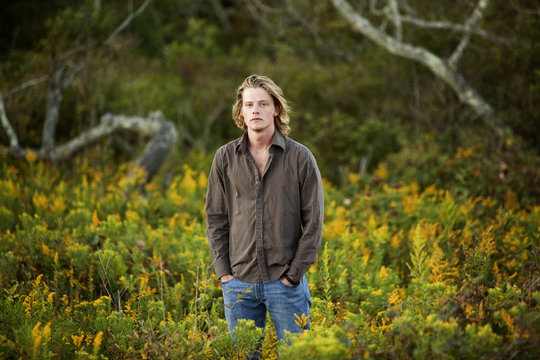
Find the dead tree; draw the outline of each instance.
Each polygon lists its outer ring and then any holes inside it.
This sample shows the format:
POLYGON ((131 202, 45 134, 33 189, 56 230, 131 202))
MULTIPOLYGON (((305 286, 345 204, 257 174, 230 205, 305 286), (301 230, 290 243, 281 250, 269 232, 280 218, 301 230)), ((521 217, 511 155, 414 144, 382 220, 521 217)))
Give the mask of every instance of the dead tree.
POLYGON ((101 47, 109 46, 115 37, 125 29, 135 17, 142 13, 153 0, 145 0, 139 8, 128 16, 101 44, 89 43, 81 46, 77 46, 65 53, 53 62, 49 74, 26 82, 10 90, 4 96, 0 91, 0 118, 1 124, 9 139, 9 147, 1 147, 14 157, 25 157, 29 151, 35 153, 38 160, 54 162, 64 161, 70 158, 83 149, 119 131, 132 131, 151 138, 137 164, 146 172, 146 182, 150 181, 157 172, 170 149, 174 146, 178 138, 178 133, 173 123, 167 120, 161 112, 150 113, 148 117, 142 117, 107 114, 101 117, 101 122, 96 126, 87 130, 63 144, 57 145, 55 141, 56 130, 60 115, 60 108, 65 90, 69 87, 77 74, 86 67, 89 62, 92 52, 101 47), (41 147, 37 149, 24 148, 20 145, 18 137, 10 122, 4 106, 4 98, 12 95, 27 88, 45 82, 47 83, 47 99, 45 117, 43 125, 41 147))
POLYGON ((464 104, 468 106, 491 127, 500 130, 499 126, 495 121, 495 110, 464 77, 458 68, 458 64, 466 49, 473 35, 485 37, 491 37, 478 26, 488 5, 491 0, 478 0, 475 8, 466 20, 461 24, 444 21, 429 21, 416 17, 414 10, 410 8, 406 1, 400 0, 387 0, 383 6, 378 6, 381 1, 370 0, 369 9, 372 14, 381 17, 392 24, 393 33, 389 33, 383 28, 376 27, 360 10, 356 9, 346 0, 331 0, 333 5, 338 12, 347 22, 353 30, 363 35, 391 53, 414 61, 426 67, 436 76, 449 86, 464 104), (462 34, 461 39, 450 56, 446 58, 419 46, 406 42, 403 38, 403 28, 406 24, 423 28, 455 31, 462 34))

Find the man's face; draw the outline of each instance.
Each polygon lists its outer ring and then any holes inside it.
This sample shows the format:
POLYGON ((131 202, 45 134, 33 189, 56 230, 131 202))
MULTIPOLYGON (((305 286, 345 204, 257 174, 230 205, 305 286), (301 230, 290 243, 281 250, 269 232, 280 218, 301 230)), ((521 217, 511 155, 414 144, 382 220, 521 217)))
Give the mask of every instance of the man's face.
POLYGON ((249 131, 262 132, 269 129, 273 132, 274 130, 274 116, 277 116, 279 112, 275 106, 272 98, 264 88, 247 88, 243 90, 242 116, 249 131))

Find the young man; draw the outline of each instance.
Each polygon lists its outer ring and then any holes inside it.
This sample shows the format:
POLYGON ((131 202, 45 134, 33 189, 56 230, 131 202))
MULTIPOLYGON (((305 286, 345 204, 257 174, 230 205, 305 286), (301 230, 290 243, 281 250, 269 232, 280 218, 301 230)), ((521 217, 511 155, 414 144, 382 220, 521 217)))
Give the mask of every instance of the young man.
POLYGON ((285 337, 285 331, 296 333, 309 328, 309 321, 303 324, 296 317, 308 316, 311 303, 308 285, 305 274, 316 259, 322 232, 324 204, 321 176, 312 153, 304 146, 288 138, 289 128, 288 106, 281 89, 268 77, 253 74, 244 80, 237 92, 237 98, 232 111, 235 124, 246 132, 243 136, 219 148, 215 154, 209 177, 206 202, 207 234, 215 271, 222 284, 226 318, 231 337, 239 319, 253 320, 258 327, 265 328, 267 310, 273 320, 279 340, 285 337))

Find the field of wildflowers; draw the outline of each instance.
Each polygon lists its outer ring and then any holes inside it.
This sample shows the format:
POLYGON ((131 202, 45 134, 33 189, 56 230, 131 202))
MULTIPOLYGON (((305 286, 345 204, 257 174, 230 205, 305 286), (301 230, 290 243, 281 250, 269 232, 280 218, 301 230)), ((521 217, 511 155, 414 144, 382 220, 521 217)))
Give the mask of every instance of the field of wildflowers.
MULTIPOLYGON (((220 285, 213 272, 205 236, 204 203, 208 158, 192 159, 193 166, 186 165, 162 186, 160 178, 147 187, 147 195, 139 193, 141 174, 125 166, 120 168, 81 158, 64 170, 35 161, 31 155, 24 161, 16 162, 1 155, 0 168, 0 357, 6 359, 244 359, 263 333, 249 322, 238 328, 236 345, 231 342, 224 319, 220 285)), ((326 219, 319 259, 308 273, 313 299, 311 330, 290 339, 290 344, 278 346, 275 333, 266 331, 261 349, 263 359, 349 359, 368 358, 391 359, 537 359, 540 354, 540 244, 540 205, 524 205, 509 187, 502 197, 477 196, 433 185, 427 187, 415 181, 391 181, 390 169, 382 163, 371 176, 349 173, 339 189, 325 181, 326 219)), ((461 148, 445 165, 458 167, 474 154, 461 148)))

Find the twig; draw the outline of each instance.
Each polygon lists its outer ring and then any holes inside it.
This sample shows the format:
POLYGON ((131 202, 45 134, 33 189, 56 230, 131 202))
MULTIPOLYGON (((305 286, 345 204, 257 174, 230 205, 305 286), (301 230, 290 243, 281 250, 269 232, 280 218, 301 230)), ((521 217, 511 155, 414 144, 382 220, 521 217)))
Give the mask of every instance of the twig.
POLYGON ((11 96, 17 92, 23 90, 27 88, 44 82, 48 80, 49 76, 48 75, 44 75, 44 76, 29 80, 15 87, 8 91, 4 97, 5 98, 7 98, 11 96))
POLYGON ((402 25, 401 14, 400 14, 398 5, 396 0, 390 0, 389 3, 390 10, 391 16, 391 21, 393 22, 395 29, 395 36, 398 41, 402 41, 402 25))
POLYGON ((471 30, 476 24, 483 16, 483 12, 489 3, 490 0, 479 0, 477 5, 472 14, 467 20, 464 25, 465 31, 464 35, 456 48, 450 57, 448 61, 450 65, 455 68, 464 51, 470 42, 471 34, 471 30))
POLYGON ((115 37, 129 25, 134 18, 144 11, 144 9, 154 0, 146 0, 136 11, 128 16, 121 25, 117 27, 109 37, 104 41, 104 45, 109 45, 115 37))

